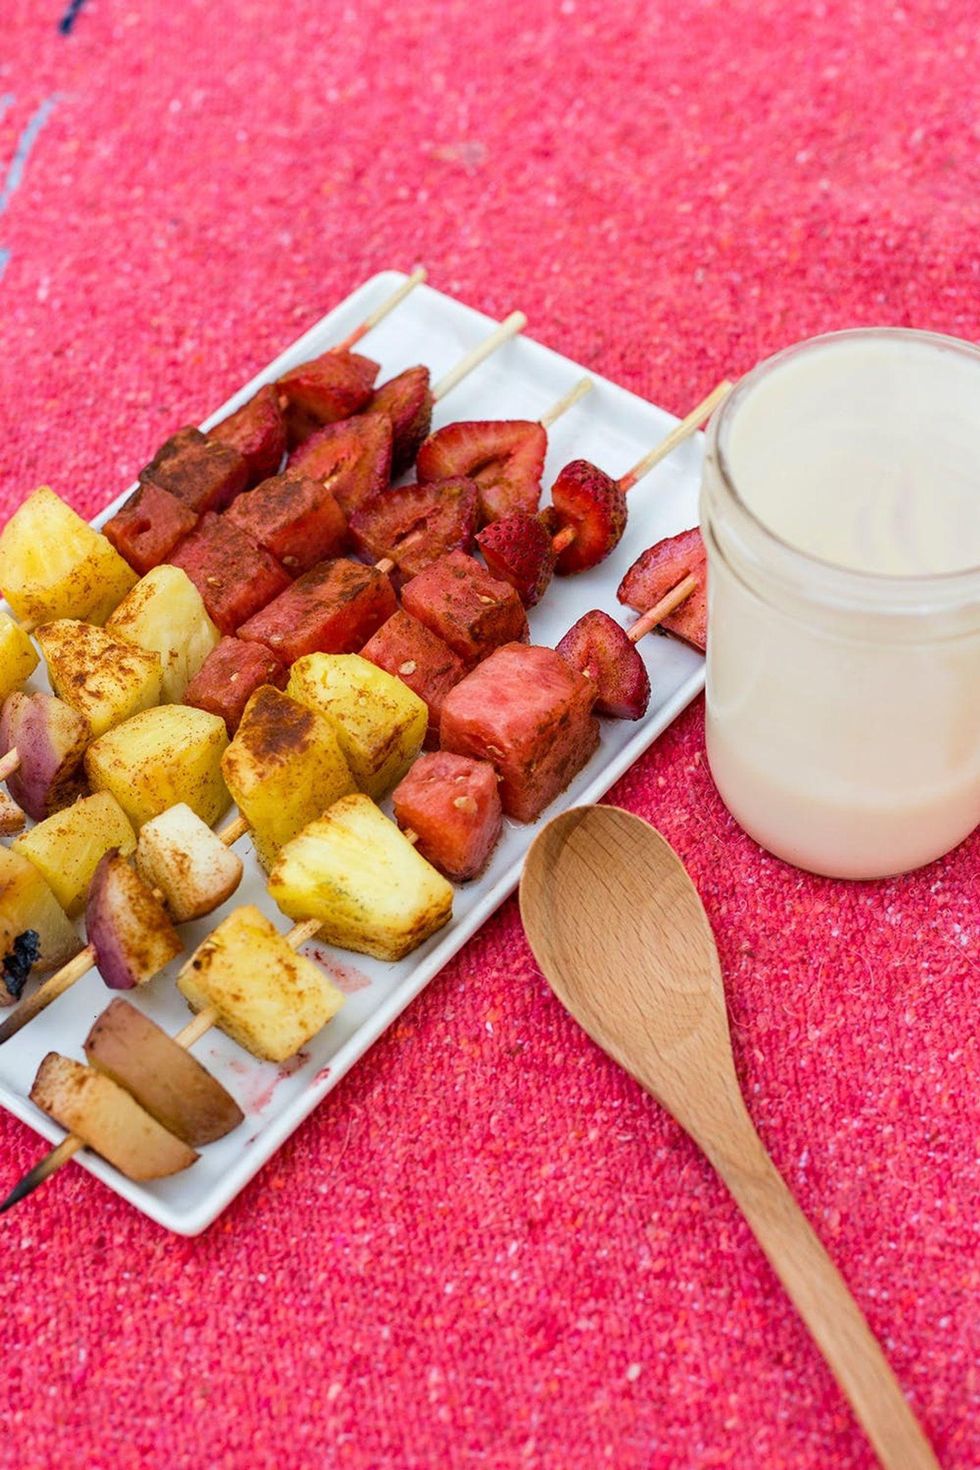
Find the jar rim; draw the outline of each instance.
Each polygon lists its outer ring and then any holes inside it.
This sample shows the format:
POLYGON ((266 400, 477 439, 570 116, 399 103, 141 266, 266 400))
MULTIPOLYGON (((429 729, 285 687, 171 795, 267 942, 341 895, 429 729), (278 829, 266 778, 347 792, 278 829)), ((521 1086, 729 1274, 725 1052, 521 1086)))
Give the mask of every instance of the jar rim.
POLYGON ((815 555, 793 544, 768 526, 748 504, 739 491, 726 454, 726 440, 734 414, 753 388, 774 369, 803 353, 841 341, 903 339, 956 352, 975 361, 980 372, 980 346, 945 334, 900 327, 863 327, 825 333, 788 346, 764 359, 739 380, 713 417, 707 432, 706 455, 714 461, 718 476, 742 524, 773 550, 789 575, 795 571, 821 575, 828 591, 844 600, 866 601, 869 597, 877 604, 892 602, 904 606, 971 601, 971 592, 980 600, 980 564, 938 573, 887 573, 851 568, 815 555))

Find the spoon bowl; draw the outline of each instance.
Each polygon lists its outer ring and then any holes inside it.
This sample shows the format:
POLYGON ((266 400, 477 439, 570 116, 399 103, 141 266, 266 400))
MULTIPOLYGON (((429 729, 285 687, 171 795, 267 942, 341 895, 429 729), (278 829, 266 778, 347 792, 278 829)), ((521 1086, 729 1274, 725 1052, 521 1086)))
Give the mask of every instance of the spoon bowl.
POLYGON ((594 1041, 656 1097, 701 1148, 728 1187, 825 1358, 887 1470, 938 1470, 938 1464, 863 1314, 778 1173, 753 1126, 738 1083, 731 1046, 720 963, 706 912, 679 858, 655 829, 638 817, 612 806, 574 808, 551 821, 529 849, 520 888, 521 915, 533 954, 555 994, 594 1041))

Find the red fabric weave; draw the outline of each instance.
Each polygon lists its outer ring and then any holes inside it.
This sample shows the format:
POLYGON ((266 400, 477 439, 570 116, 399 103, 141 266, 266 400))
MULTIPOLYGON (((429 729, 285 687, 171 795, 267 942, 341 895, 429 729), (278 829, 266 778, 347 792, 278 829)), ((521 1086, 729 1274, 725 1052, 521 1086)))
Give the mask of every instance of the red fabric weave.
MULTIPOLYGON (((426 262, 433 283, 499 317, 519 303, 541 340, 676 412, 776 348, 819 331, 864 323, 906 324, 980 337, 980 37, 973 0, 883 4, 876 0, 435 0, 290 0, 76 0, 69 27, 65 0, 4 0, 0 30, 0 514, 45 480, 90 514, 127 483, 169 431, 200 418, 344 294, 380 268, 426 262)), ((534 969, 512 901, 415 1004, 203 1239, 169 1238, 75 1167, 0 1224, 0 1463, 4 1470, 323 1466, 370 1470, 527 1466, 568 1470, 869 1470, 874 1461, 842 1398, 721 1186, 674 1125, 574 1029, 534 969)), ((697 706, 620 782, 613 799, 653 819, 689 864, 718 935, 732 1011, 738 1065, 759 1130, 862 1305, 948 1470, 980 1463, 977 1026, 980 837, 915 877, 859 887, 808 878, 764 855, 734 827, 711 787, 697 706)), ((37 1135, 0 1115, 2 1177, 11 1181, 39 1154, 37 1135)))

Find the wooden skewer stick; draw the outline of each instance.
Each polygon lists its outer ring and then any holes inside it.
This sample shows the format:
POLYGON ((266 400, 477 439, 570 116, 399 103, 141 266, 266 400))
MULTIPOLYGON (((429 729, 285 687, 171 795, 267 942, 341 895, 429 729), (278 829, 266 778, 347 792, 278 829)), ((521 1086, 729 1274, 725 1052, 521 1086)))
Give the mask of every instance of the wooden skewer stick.
POLYGON ((427 279, 427 270, 420 266, 413 271, 405 281, 355 328, 347 336, 334 350, 340 352, 349 350, 396 308, 415 287, 427 279))
POLYGON ((586 376, 580 379, 539 418, 539 422, 546 429, 550 428, 560 417, 592 390, 594 385, 592 379, 586 376))
MULTIPOLYGON (((19 1003, 0 1027, 0 1045, 4 1044, 82 978, 96 962, 96 954, 93 946, 89 944, 50 977, 31 995, 19 1003)), ((240 816, 231 821, 218 835, 225 846, 230 846, 248 831, 248 823, 240 816)), ((154 888, 153 895, 159 902, 165 897, 160 890, 154 888)))
POLYGON ((503 344, 521 332, 526 324, 526 316, 519 310, 510 314, 492 333, 462 358, 432 389, 432 401, 437 403, 450 392, 463 379, 503 344))
POLYGON ((16 746, 10 749, 0 760, 0 781, 4 781, 18 770, 21 763, 19 751, 16 746))
MULTIPOLYGON (((25 1174, 0 1205, 0 1214, 4 1213, 32 1193, 85 1146, 84 1141, 75 1135, 69 1134, 25 1174)), ((218 1020, 218 1012, 210 1006, 200 1012, 172 1039, 186 1050, 193 1046, 218 1020)), ((319 921, 314 919, 297 924, 283 937, 296 950, 314 936, 320 926, 319 921)))
POLYGON ((667 434, 663 440, 643 457, 619 479, 619 487, 626 492, 692 434, 714 411, 732 390, 734 384, 727 379, 722 382, 667 434))
POLYGON ((693 575, 688 575, 636 621, 627 632, 627 636, 634 644, 663 621, 667 617, 699 587, 699 579, 693 575))
MULTIPOLYGON (((618 480, 619 487, 625 493, 697 430, 727 396, 734 384, 726 378, 708 395, 653 448, 618 480)), ((557 556, 576 539, 575 526, 569 525, 558 532, 552 540, 552 548, 557 556)))

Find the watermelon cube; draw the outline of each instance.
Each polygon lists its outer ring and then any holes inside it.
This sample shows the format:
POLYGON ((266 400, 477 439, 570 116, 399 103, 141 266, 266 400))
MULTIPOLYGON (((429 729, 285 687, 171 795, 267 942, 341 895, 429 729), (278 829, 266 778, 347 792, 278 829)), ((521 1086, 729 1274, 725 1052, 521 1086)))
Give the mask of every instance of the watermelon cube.
POLYGON ((431 630, 399 608, 378 630, 360 651, 363 657, 389 673, 398 677, 425 702, 429 710, 429 723, 426 745, 437 745, 442 704, 449 691, 464 675, 465 667, 461 659, 431 630))
POLYGON ((599 742, 599 726, 591 711, 596 692, 591 681, 572 668, 554 649, 512 642, 498 649, 449 692, 443 707, 440 731, 442 749, 492 763, 501 779, 500 793, 505 813, 521 821, 534 821, 589 760, 599 742))
POLYGON ((168 491, 198 515, 224 509, 245 486, 248 479, 248 468, 245 458, 234 446, 209 439, 195 427, 186 427, 168 439, 138 477, 142 484, 153 483, 168 491))
POLYGON ((263 643, 287 666, 306 654, 318 652, 339 654, 357 652, 396 609, 396 598, 389 579, 374 568, 343 558, 321 563, 308 572, 238 630, 241 639, 263 643))
POLYGON ((304 441, 318 426, 350 417, 364 408, 372 396, 380 365, 361 354, 333 349, 290 370, 278 380, 277 386, 284 409, 289 445, 294 446, 304 441))
POLYGON ((197 527, 181 544, 171 558, 171 562, 185 571, 199 591, 209 615, 223 633, 232 634, 244 622, 290 585, 290 579, 278 562, 243 530, 221 515, 205 514, 197 527))
POLYGON ((476 877, 485 867, 502 829, 502 810, 496 771, 488 762, 442 751, 420 756, 393 793, 394 814, 400 828, 413 830, 417 836, 416 850, 451 881, 461 883, 476 877))
POLYGON ((347 519, 331 492, 319 481, 287 472, 265 480, 254 489, 239 496, 226 513, 229 520, 247 532, 294 576, 307 571, 319 562, 339 555, 345 548, 347 537, 347 519))
POLYGON ((229 736, 234 736, 249 698, 257 688, 270 684, 284 689, 289 673, 269 650, 261 644, 226 636, 221 639, 186 689, 183 702, 217 715, 225 721, 229 736))
POLYGON ((273 385, 265 385, 242 407, 208 431, 207 438, 231 445, 240 452, 245 459, 248 471, 248 486, 254 486, 278 471, 286 448, 286 430, 277 390, 273 385))
POLYGON ((139 487, 112 518, 103 526, 103 532, 114 548, 141 577, 167 559, 181 540, 193 530, 199 520, 197 514, 165 489, 151 482, 139 487))
POLYGON ((477 561, 462 551, 455 550, 439 558, 408 582, 401 591, 403 609, 439 636, 470 667, 501 645, 515 641, 527 642, 529 634, 526 613, 517 591, 507 583, 496 579, 477 561))
POLYGON ((290 455, 287 465, 289 472, 320 481, 331 493, 348 516, 363 502, 389 487, 393 440, 392 422, 385 415, 365 413, 353 418, 327 424, 317 430, 290 455))

